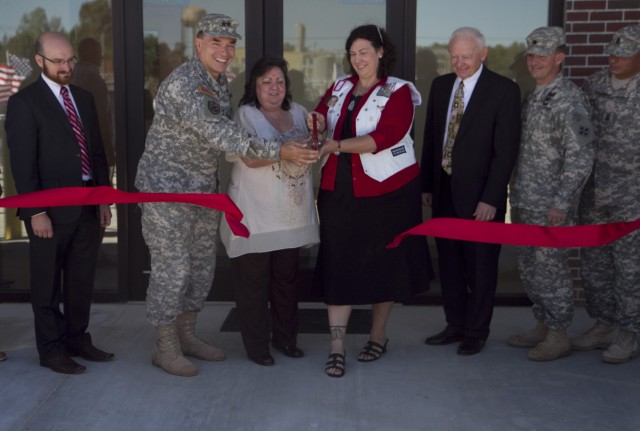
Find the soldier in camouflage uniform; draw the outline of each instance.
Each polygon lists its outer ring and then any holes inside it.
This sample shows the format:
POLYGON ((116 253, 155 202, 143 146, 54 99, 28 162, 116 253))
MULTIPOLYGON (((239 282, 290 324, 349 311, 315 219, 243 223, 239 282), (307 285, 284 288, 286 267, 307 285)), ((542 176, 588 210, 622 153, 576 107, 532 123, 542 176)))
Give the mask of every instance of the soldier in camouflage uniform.
MULTIPOLYGON (((527 94, 523 104, 521 146, 512 181, 510 198, 513 222, 546 226, 574 225, 577 221, 577 209, 581 192, 591 171, 595 155, 594 137, 589 115, 587 99, 579 88, 560 73, 565 56, 564 31, 558 27, 544 27, 534 30, 527 38, 527 67, 537 86, 527 94)), ((568 263, 568 248, 520 247, 517 253, 517 262, 523 286, 533 303, 533 313, 538 323, 532 331, 510 336, 507 344, 517 347, 530 347, 528 358, 535 361, 550 361, 569 355, 571 351, 570 341, 565 332, 573 318, 573 290, 568 263)))
MULTIPOLYGON (((584 91, 590 101, 597 142, 596 162, 593 175, 583 193, 580 209, 581 224, 593 224, 632 221, 640 218, 640 24, 623 28, 616 33, 607 48, 610 67, 589 77, 585 83, 584 91)), ((607 246, 582 249, 582 279, 587 301, 587 311, 596 321, 595 325, 587 332, 572 340, 572 349, 579 350, 607 349, 603 352, 602 361, 609 363, 624 363, 638 354, 637 334, 640 328, 640 231, 636 231, 607 246)))
MULTIPOLYGON (((230 96, 225 71, 235 55, 235 42, 241 37, 236 33, 237 21, 221 14, 209 14, 200 19, 198 33, 194 44, 196 52, 193 58, 174 70, 161 85, 156 100, 156 113, 146 141, 145 150, 139 163, 135 185, 142 192, 174 192, 215 193, 218 188, 217 171, 222 152, 237 153, 249 158, 290 160, 296 163, 314 163, 318 153, 292 141, 282 144, 251 137, 231 120, 230 96)), ((195 320, 212 286, 216 257, 216 237, 220 212, 203 207, 171 203, 149 203, 142 206, 142 232, 151 255, 151 273, 147 296, 147 312, 149 321, 157 328, 158 338, 152 356, 153 364, 172 374, 191 377, 197 373, 196 367, 184 355, 210 360, 223 360, 223 352, 195 337, 195 320)))

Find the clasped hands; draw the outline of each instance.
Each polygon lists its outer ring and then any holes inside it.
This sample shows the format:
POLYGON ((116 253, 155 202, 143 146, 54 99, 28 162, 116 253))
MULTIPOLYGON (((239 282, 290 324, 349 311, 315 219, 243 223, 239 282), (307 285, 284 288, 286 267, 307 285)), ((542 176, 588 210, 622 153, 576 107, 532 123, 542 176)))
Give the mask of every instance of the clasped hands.
MULTIPOLYGON (((281 146, 280 153, 280 160, 286 160, 299 165, 312 164, 316 162, 326 154, 335 151, 330 149, 328 143, 336 143, 329 139, 324 140, 322 145, 316 150, 311 148, 313 137, 312 135, 304 141, 287 141, 281 146)), ((307 125, 310 131, 315 131, 319 134, 323 133, 326 128, 325 120, 322 115, 314 111, 307 114, 307 125)), ((322 139, 318 137, 319 141, 322 139)))

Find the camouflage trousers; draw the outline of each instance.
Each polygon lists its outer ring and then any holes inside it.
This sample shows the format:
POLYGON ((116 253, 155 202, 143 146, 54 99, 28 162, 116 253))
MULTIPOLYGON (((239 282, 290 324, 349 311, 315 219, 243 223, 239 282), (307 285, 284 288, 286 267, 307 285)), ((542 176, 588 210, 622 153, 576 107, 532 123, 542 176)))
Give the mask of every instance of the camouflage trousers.
MULTIPOLYGON (((517 247, 517 264, 523 286, 528 296, 534 305, 532 309, 535 319, 543 322, 552 329, 565 329, 571 324, 574 308, 574 294, 570 271, 568 264, 569 249, 565 248, 533 247, 517 247)), ((547 218, 547 211, 535 211, 518 208, 511 208, 512 222, 539 225, 549 225, 547 218)), ((575 221, 575 217, 567 216, 566 225, 572 225, 575 221)))
MULTIPOLYGON (((605 246, 584 248, 580 250, 582 263, 581 274, 583 287, 585 291, 587 312, 593 318, 629 331, 640 332, 640 231, 635 231, 616 241, 605 246)), ((639 212, 628 209, 609 207, 599 207, 583 205, 580 214, 581 224, 595 224, 636 220, 639 212)))
POLYGON ((151 273, 146 300, 148 321, 155 327, 173 323, 178 315, 184 312, 197 312, 201 310, 211 288, 214 276, 216 260, 216 238, 220 215, 218 211, 198 206, 169 203, 147 203, 143 205, 142 220, 142 232, 151 255, 151 273))

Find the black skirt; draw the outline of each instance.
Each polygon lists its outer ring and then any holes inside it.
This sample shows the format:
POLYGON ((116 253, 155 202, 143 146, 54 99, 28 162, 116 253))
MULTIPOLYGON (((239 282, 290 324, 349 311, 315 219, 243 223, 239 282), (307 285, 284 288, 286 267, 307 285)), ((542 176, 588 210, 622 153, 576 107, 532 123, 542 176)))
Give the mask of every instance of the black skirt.
POLYGON ((420 182, 418 177, 399 189, 382 196, 355 198, 353 194, 353 186, 350 182, 338 181, 334 191, 320 190, 318 196, 318 207, 320 219, 320 244, 313 285, 313 294, 324 299, 325 303, 333 305, 347 305, 372 304, 390 301, 404 301, 417 293, 429 290, 429 283, 433 278, 433 271, 426 238, 419 236, 409 236, 397 248, 389 249, 385 248, 395 236, 421 223, 422 219, 420 182))

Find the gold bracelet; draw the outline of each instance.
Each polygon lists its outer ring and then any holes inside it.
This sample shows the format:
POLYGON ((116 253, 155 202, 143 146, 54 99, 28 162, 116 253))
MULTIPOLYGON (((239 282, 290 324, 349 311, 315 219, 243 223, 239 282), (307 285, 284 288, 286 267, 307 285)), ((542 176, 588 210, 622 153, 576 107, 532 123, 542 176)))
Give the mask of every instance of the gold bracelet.
POLYGON ((340 149, 341 151, 341 142, 340 140, 336 141, 338 142, 338 146, 336 151, 334 151, 334 155, 339 156, 341 152, 340 149))

